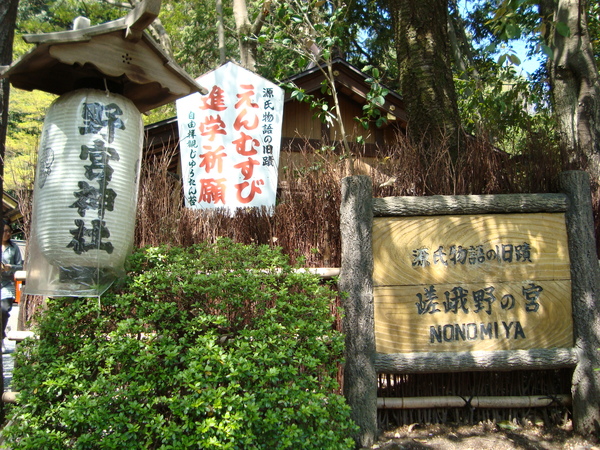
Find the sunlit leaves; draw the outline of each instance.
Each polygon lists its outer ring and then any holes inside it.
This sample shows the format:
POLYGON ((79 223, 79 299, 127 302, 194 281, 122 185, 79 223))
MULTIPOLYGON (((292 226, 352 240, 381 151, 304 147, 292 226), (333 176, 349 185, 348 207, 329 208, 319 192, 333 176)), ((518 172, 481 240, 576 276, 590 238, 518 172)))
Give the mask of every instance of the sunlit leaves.
POLYGON ((76 17, 81 16, 87 17, 91 20, 91 24, 94 25, 117 19, 125 15, 129 9, 125 9, 114 5, 109 2, 100 0, 92 0, 84 2, 77 0, 52 0, 48 1, 32 0, 21 0, 19 6, 19 11, 17 25, 17 30, 28 33, 45 33, 53 31, 62 31, 70 29, 73 21, 76 17))
POLYGON ((21 188, 30 189, 33 182, 37 152, 37 148, 47 108, 56 96, 36 90, 31 92, 15 89, 11 89, 9 100, 9 114, 6 141, 4 188, 11 191, 21 188))
POLYGON ((333 292, 312 274, 293 272, 287 258, 276 248, 237 244, 226 240, 189 247, 154 247, 138 251, 129 259, 129 275, 97 302, 82 298, 53 299, 37 322, 39 339, 21 344, 13 380, 23 402, 12 410, 15 420, 2 432, 15 448, 35 450, 48 448, 77 449, 108 448, 147 449, 219 448, 223 449, 254 448, 353 449, 352 435, 356 429, 349 416, 351 411, 338 391, 336 376, 343 351, 344 337, 333 329, 331 308, 333 292))

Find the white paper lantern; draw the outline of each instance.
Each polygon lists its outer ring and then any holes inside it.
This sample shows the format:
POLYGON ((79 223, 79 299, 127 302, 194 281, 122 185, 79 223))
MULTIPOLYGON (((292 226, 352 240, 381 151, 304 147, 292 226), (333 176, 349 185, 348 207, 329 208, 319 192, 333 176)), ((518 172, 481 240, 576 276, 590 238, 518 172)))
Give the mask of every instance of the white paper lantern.
POLYGON ((140 113, 131 101, 122 96, 94 89, 80 89, 61 96, 49 108, 45 121, 40 145, 32 217, 33 242, 50 265, 58 267, 71 278, 84 278, 91 273, 121 268, 133 245, 138 182, 143 138, 143 126, 140 113))

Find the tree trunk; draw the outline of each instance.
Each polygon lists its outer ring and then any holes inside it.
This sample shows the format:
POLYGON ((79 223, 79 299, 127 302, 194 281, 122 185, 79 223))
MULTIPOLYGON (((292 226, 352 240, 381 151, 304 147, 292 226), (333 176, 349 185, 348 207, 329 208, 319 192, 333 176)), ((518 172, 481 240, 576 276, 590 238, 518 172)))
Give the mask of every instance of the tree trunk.
POLYGON ((233 0, 233 6, 234 16, 238 38, 241 62, 243 67, 249 70, 255 71, 258 48, 256 37, 260 32, 264 24, 266 16, 269 14, 271 0, 263 0, 259 13, 253 22, 250 21, 246 0, 233 0))
POLYGON ((148 27, 148 29, 151 33, 154 36, 165 51, 171 58, 174 58, 173 50, 172 45, 171 39, 159 18, 156 18, 148 27))
POLYGON ((222 0, 216 0, 217 24, 218 43, 219 49, 219 60, 221 65, 225 64, 226 60, 226 50, 224 28, 224 20, 223 13, 222 0))
POLYGON ((557 121, 562 146, 568 158, 569 168, 587 170, 596 186, 600 181, 600 81, 588 30, 588 2, 584 0, 549 0, 540 2, 540 10, 544 17, 558 23, 567 24, 570 34, 566 37, 554 30, 549 37, 549 44, 553 51, 553 58, 548 60, 552 101, 557 121))
POLYGON ((467 34, 465 23, 459 12, 458 0, 448 0, 451 6, 449 10, 448 30, 451 54, 458 70, 463 73, 462 76, 465 80, 470 76, 479 77, 475 67, 472 44, 467 34), (465 73, 470 70, 470 74, 465 73))
POLYGON ((246 2, 246 0, 233 0, 233 9, 239 46, 241 66, 249 70, 254 71, 256 62, 256 47, 250 38, 251 30, 251 24, 249 18, 246 2))
POLYGON ((452 156, 456 157, 460 139, 460 120, 451 68, 448 27, 448 0, 388 0, 394 24, 394 30, 400 76, 400 90, 407 108, 409 137, 417 144, 422 143, 426 147, 439 146, 441 142, 448 142, 452 156))
POLYGON ((259 33, 263 25, 270 8, 271 0, 264 0, 261 8, 255 20, 251 23, 247 7, 246 0, 233 0, 233 9, 240 52, 241 66, 249 70, 255 71, 258 48, 256 37, 259 33))
MULTIPOLYGON (((14 33, 19 0, 2 0, 0 3, 0 66, 8 66, 12 61, 12 56, 14 33)), ((3 185, 4 171, 4 164, 5 146, 8 122, 9 86, 8 79, 4 78, 0 80, 0 191, 3 195, 4 189, 3 185)), ((0 423, 4 422, 4 410, 2 402, 0 400, 0 423)), ((4 383, 2 359, 0 357, 0 375, 2 378, 2 386, 4 383)), ((0 223, 3 219, 3 209, 0 207, 0 223)))

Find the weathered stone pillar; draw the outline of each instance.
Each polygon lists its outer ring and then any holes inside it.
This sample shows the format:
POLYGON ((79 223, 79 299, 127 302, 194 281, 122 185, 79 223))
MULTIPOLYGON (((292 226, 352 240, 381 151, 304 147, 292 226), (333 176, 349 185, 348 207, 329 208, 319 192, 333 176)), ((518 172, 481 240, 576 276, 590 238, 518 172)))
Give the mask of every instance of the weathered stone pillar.
POLYGON ((377 432, 377 374, 375 368, 375 337, 374 330, 372 230, 373 218, 372 180, 366 176, 345 177, 342 181, 342 194, 340 223, 341 231, 342 258, 339 285, 340 291, 345 294, 342 298, 344 313, 343 327, 346 338, 345 366, 344 371, 344 394, 352 410, 352 417, 361 429, 355 439, 358 446, 370 447, 375 443, 377 432))

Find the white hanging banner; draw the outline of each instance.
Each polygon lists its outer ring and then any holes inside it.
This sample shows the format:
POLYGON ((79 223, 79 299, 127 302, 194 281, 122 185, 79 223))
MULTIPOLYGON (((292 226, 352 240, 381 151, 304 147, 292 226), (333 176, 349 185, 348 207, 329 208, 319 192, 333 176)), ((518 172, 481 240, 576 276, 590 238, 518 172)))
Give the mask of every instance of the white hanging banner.
POLYGON ((205 95, 196 93, 176 101, 179 131, 183 186, 186 206, 193 209, 226 208, 233 212, 236 208, 257 207, 275 207, 280 148, 284 98, 283 89, 263 78, 232 63, 228 63, 200 77, 196 81, 210 91, 205 95))

